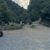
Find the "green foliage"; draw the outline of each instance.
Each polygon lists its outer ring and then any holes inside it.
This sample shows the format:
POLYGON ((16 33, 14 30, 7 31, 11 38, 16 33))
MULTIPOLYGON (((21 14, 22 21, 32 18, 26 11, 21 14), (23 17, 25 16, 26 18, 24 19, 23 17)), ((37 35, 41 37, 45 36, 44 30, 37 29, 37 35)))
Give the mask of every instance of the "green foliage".
POLYGON ((0 0, 0 20, 1 24, 2 22, 6 23, 13 22, 20 23, 21 19, 21 17, 20 17, 23 13, 24 9, 17 5, 17 4, 10 0, 0 0), (2 16, 3 16, 3 17, 2 18, 2 16))
POLYGON ((33 17, 38 19, 40 16, 42 20, 40 21, 48 24, 49 23, 50 25, 50 0, 31 0, 30 4, 28 8, 28 13, 29 11, 30 15, 34 16, 33 17))
POLYGON ((13 12, 9 9, 9 7, 7 6, 7 3, 5 2, 5 0, 0 0, 0 12, 1 14, 0 14, 0 17, 1 17, 0 19, 3 20, 4 23, 7 23, 12 20, 13 21, 13 18, 12 17, 14 17, 14 15, 13 12), (3 17, 2 16, 3 16, 3 17), (2 19, 1 18, 2 18, 2 19))
POLYGON ((26 23, 33 24, 31 23, 35 21, 39 19, 37 18, 41 17, 42 21, 41 19, 41 22, 48 23, 50 24, 50 0, 31 0, 30 5, 29 5, 27 10, 24 9, 15 3, 11 0, 0 0, 0 25, 3 21, 3 23, 7 23, 12 22, 18 23, 23 22, 21 23, 28 24, 26 23))

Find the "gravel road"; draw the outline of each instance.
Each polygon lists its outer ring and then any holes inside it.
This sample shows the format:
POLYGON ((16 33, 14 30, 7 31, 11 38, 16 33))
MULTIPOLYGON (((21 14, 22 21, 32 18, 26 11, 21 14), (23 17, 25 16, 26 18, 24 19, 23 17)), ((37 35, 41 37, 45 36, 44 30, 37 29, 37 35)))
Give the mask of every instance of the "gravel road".
POLYGON ((44 27, 46 26, 38 25, 34 28, 31 28, 27 26, 26 26, 22 29, 18 30, 4 31, 2 32, 4 32, 4 36, 0 38, 0 50, 50 50, 50 28, 44 27))

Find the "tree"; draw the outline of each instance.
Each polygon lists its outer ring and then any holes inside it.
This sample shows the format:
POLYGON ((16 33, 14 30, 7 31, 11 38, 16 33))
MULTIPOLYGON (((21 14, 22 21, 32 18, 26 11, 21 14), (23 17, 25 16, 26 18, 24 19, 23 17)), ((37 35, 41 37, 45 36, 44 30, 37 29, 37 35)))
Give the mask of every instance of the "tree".
POLYGON ((50 0, 31 0, 30 5, 29 4, 28 11, 32 18, 33 17, 32 19, 38 19, 39 17, 41 17, 41 19, 43 19, 41 20, 42 22, 46 23, 47 21, 49 22, 50 21, 50 15, 49 14, 50 14, 50 0), (46 20, 46 19, 48 19, 46 20), (45 20, 45 22, 44 21, 45 20), (43 21, 42 20, 43 20, 43 21))

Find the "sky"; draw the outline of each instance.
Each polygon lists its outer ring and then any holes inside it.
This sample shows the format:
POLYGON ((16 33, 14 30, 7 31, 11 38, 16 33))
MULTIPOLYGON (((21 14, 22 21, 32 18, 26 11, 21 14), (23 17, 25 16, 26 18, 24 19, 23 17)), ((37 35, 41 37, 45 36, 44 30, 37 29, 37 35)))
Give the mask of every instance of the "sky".
POLYGON ((25 9, 27 9, 30 2, 30 0, 11 0, 14 1, 16 3, 20 6, 24 8, 25 9))

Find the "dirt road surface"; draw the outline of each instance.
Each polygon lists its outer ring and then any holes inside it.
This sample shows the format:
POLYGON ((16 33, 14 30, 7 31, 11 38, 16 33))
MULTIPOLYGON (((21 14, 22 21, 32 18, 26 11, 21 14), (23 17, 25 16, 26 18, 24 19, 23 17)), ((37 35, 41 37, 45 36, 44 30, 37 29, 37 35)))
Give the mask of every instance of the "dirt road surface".
POLYGON ((2 32, 4 32, 4 36, 0 38, 0 50, 50 50, 50 28, 44 27, 46 26, 38 25, 37 24, 36 28, 31 28, 28 26, 26 26, 22 29, 18 30, 4 31, 2 32))

